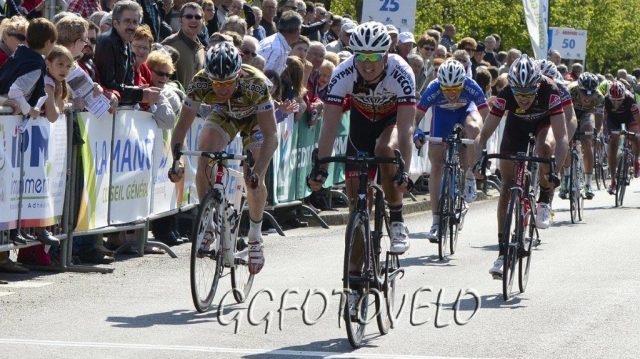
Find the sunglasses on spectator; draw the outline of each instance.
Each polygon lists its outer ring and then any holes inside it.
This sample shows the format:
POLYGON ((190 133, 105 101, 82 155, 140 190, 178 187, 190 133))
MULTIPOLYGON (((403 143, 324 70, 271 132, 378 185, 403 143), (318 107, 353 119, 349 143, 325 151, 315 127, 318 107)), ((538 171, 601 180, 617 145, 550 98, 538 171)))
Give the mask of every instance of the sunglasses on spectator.
POLYGON ((386 54, 387 53, 355 53, 355 57, 356 61, 361 62, 367 62, 365 61, 373 62, 377 62, 383 59, 386 54))
POLYGON ((440 86, 442 92, 450 94, 455 94, 459 93, 462 89, 464 85, 465 84, 459 84, 461 85, 451 86, 440 86))
POLYGON ((537 85, 536 87, 526 88, 511 87, 511 90, 514 96, 523 99, 530 99, 536 96, 537 92, 537 85))
POLYGON ((423 49, 427 51, 434 51, 435 49, 434 47, 426 46, 422 46, 422 50, 423 49))
POLYGON ((212 86, 216 88, 225 88, 233 86, 235 86, 236 80, 237 80, 237 76, 233 78, 226 80, 212 80, 212 86))
POLYGON ((245 49, 241 49, 242 53, 246 56, 250 56, 255 58, 257 55, 257 53, 255 52, 250 51, 245 49))
POLYGON ((473 48, 465 48, 465 51, 470 52, 474 52, 477 50, 473 48))
POLYGON ((169 78, 172 76, 172 73, 165 72, 154 70, 152 70, 157 76, 169 78))
POLYGON ((24 34, 18 33, 7 33, 8 36, 11 36, 15 38, 20 41, 26 41, 26 36, 24 34))
POLYGON ((187 14, 183 15, 183 17, 189 20, 191 20, 195 18, 197 20, 202 20, 203 17, 200 15, 187 14))

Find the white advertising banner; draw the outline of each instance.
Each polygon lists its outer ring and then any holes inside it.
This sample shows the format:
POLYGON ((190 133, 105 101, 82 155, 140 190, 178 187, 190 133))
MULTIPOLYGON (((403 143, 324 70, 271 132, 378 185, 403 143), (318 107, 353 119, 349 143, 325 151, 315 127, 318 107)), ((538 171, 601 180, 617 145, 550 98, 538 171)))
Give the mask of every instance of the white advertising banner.
POLYGON ((548 18, 548 8, 549 4, 548 0, 523 0, 525 18, 535 58, 540 59, 546 59, 547 55, 547 46, 548 42, 547 38, 548 18))
POLYGON ((111 142, 113 122, 113 114, 105 113, 99 118, 88 112, 77 113, 77 120, 84 143, 81 148, 81 159, 83 166, 83 179, 84 183, 76 227, 75 231, 80 231, 106 227, 108 223, 109 206, 109 186, 111 175, 111 142))
POLYGON ((152 165, 153 167, 153 188, 151 208, 151 213, 156 214, 166 212, 176 208, 177 204, 176 200, 177 190, 177 186, 168 179, 168 172, 172 162, 172 150, 170 149, 171 139, 171 131, 158 128, 155 131, 155 136, 152 165))
POLYGON ((109 221, 111 225, 127 223, 134 221, 143 220, 150 214, 152 183, 152 171, 153 153, 156 125, 151 113, 133 110, 121 110, 116 113, 114 121, 114 130, 112 150, 112 175, 110 191, 110 202, 109 221))
POLYGON ((415 27, 416 4, 416 0, 364 0, 362 14, 361 22, 374 21, 380 22, 384 24, 391 24, 398 28, 399 32, 413 32, 415 27))
POLYGON ((19 189, 20 176, 18 150, 18 139, 17 128, 21 122, 21 116, 2 116, 0 122, 0 230, 13 229, 17 227, 18 211, 19 189))

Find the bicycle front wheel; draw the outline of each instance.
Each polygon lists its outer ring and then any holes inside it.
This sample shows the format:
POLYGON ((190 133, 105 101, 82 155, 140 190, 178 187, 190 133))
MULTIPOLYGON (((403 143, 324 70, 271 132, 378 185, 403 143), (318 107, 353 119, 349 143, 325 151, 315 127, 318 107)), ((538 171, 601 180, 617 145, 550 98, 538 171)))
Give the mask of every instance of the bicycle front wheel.
POLYGON ((449 194, 450 190, 450 168, 445 168, 444 174, 442 180, 438 209, 440 216, 439 222, 438 243, 438 252, 440 261, 445 259, 449 232, 450 217, 452 214, 450 211, 451 207, 449 194))
POLYGON ((517 259, 518 239, 523 234, 521 214, 520 208, 521 204, 518 190, 512 190, 503 229, 503 242, 507 246, 505 255, 504 256, 503 275, 502 276, 503 298, 506 302, 510 298, 514 278, 517 259))
POLYGON ((190 276, 191 292, 194 305, 198 312, 205 312, 210 309, 223 268, 222 263, 222 258, 220 230, 220 217, 217 212, 220 204, 216 197, 215 192, 211 189, 200 203, 191 237, 192 246, 190 257, 190 276))
MULTIPOLYGON (((531 251, 533 243, 538 240, 538 234, 535 222, 534 210, 531 207, 525 215, 523 226, 527 228, 527 235, 522 242, 522 249, 518 255, 518 281, 519 289, 522 294, 525 290, 528 282, 531 261, 532 251, 531 251)), ((530 203, 533 203, 534 198, 529 198, 530 203)))
POLYGON ((237 236, 237 231, 236 233, 234 263, 231 269, 231 280, 234 297, 237 303, 243 303, 248 296, 251 290, 254 278, 254 275, 249 273, 248 252, 248 240, 245 238, 237 236))
POLYGON ((395 293, 395 281, 391 287, 385 280, 387 277, 388 265, 393 266, 398 259, 397 255, 390 253, 390 221, 382 191, 376 190, 374 200, 374 229, 371 234, 375 263, 374 262, 377 279, 376 283, 380 285, 377 289, 379 290, 375 297, 375 303, 377 315, 377 323, 380 333, 383 335, 387 334, 391 326, 391 322, 388 310, 387 302, 392 289, 395 293), (388 261, 387 256, 390 258, 388 261))
POLYGON ((616 180, 617 184, 615 198, 615 206, 618 207, 623 205, 623 202, 626 188, 626 184, 628 172, 628 164, 626 160, 626 156, 623 152, 618 161, 618 165, 616 169, 617 173, 616 174, 616 180))
POLYGON ((451 195, 450 206, 449 210, 451 214, 449 222, 449 247, 451 255, 455 254, 456 250, 459 232, 461 228, 465 213, 463 213, 465 205, 462 195, 464 188, 464 179, 461 175, 460 167, 455 170, 457 182, 456 180, 455 192, 451 195))
POLYGON ((370 283, 367 272, 368 254, 366 244, 369 234, 368 228, 369 221, 366 215, 356 210, 352 214, 347 228, 345 242, 345 250, 343 274, 343 287, 347 294, 347 298, 343 314, 346 326, 348 339, 352 347, 357 348, 361 346, 365 333, 369 303, 369 291, 370 283))

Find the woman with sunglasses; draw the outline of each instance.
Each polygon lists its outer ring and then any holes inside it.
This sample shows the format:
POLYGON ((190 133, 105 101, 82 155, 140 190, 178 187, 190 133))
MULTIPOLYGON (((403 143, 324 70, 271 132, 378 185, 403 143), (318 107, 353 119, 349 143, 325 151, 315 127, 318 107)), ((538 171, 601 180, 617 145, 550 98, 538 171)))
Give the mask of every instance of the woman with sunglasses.
MULTIPOLYGON (((533 133, 536 138, 535 148, 538 157, 549 158, 553 155, 559 159, 565 158, 568 147, 568 142, 560 92, 554 81, 542 75, 538 65, 525 54, 511 64, 508 75, 508 84, 491 103, 491 110, 485 121, 479 140, 479 148, 482 150, 506 113, 506 120, 500 150, 501 154, 514 154, 527 151, 529 133, 533 133)), ((513 161, 500 160, 500 172, 502 176, 502 188, 498 205, 498 233, 499 255, 489 272, 496 279, 501 279, 506 245, 502 240, 502 229, 509 199, 510 189, 514 183, 516 166, 513 161)), ((548 228, 550 223, 550 204, 555 186, 552 180, 545 175, 549 173, 549 164, 540 164, 540 194, 538 200, 536 222, 537 227, 541 229, 548 228)), ((552 178, 557 180, 557 174, 553 173, 552 178)))
MULTIPOLYGON (((433 108, 430 135, 434 137, 446 137, 451 134, 456 124, 464 125, 464 137, 474 139, 478 136, 483 118, 488 114, 488 107, 484 93, 475 81, 467 76, 465 66, 459 61, 452 59, 446 61, 439 67, 436 80, 432 81, 424 92, 419 103, 415 119, 417 127, 420 123, 429 108, 433 108)), ((443 144, 434 143, 429 146, 429 156, 431 164, 429 187, 429 192, 432 199, 431 205, 433 220, 431 228, 426 237, 433 243, 437 243, 439 228, 438 200, 445 158, 446 149, 443 144)), ((466 202, 473 202, 476 198, 475 179, 469 170, 475 158, 474 148, 469 147, 462 153, 466 161, 464 168, 468 178, 466 182, 464 198, 466 202)), ((417 128, 414 139, 416 147, 421 148, 423 144, 424 132, 417 128)))
MULTIPOLYGON (((394 150, 399 149, 405 162, 406 168, 410 168, 412 152, 411 141, 415 111, 415 78, 411 67, 398 55, 388 53, 391 45, 391 37, 383 24, 376 22, 366 22, 356 27, 350 38, 349 46, 355 53, 336 68, 329 84, 326 97, 322 130, 318 143, 318 158, 330 156, 332 151, 345 99, 349 94, 350 117, 347 156, 354 156, 362 152, 377 156, 394 157, 394 150)), ((396 185, 393 180, 397 170, 396 165, 381 165, 381 178, 385 196, 390 208, 390 221, 391 253, 403 254, 409 247, 409 241, 402 214, 402 193, 407 192, 410 184, 406 172, 401 185, 396 185)), ((346 187, 350 203, 354 204, 358 186, 358 171, 346 166, 346 187)), ((309 175, 308 182, 313 191, 319 191, 327 176, 326 165, 320 171, 309 175)))
POLYGON ((0 68, 16 50, 18 45, 26 43, 26 31, 28 26, 28 22, 23 16, 15 16, 9 19, 4 19, 0 25, 0 68))

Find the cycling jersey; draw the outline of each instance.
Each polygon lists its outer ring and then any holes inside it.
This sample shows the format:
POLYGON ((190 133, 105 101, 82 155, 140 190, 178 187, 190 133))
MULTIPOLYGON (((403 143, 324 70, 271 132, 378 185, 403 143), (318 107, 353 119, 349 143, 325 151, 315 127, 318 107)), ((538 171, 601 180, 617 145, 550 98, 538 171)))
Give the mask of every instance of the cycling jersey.
POLYGON ((572 97, 572 96, 566 84, 562 82, 553 80, 555 83, 559 90, 561 94, 561 101, 562 101, 561 105, 562 107, 573 104, 572 97))
POLYGON ((640 113, 639 108, 633 95, 628 90, 622 103, 618 108, 614 110, 609 96, 605 96, 604 108, 607 115, 607 126, 609 131, 616 130, 620 130, 623 123, 628 127, 634 124, 634 115, 640 113))
POLYGON ((354 63, 355 59, 351 56, 339 65, 334 71, 328 87, 325 103, 341 106, 345 97, 350 95, 352 113, 357 111, 365 118, 371 121, 378 121, 390 116, 395 116, 399 105, 415 105, 416 101, 415 94, 415 77, 411 68, 399 55, 389 54, 385 70, 377 84, 366 84, 357 71, 354 63))
POLYGON ((446 137, 451 133, 455 124, 464 124, 465 119, 470 113, 488 106, 486 98, 483 92, 477 83, 472 79, 466 77, 462 91, 457 101, 451 102, 446 98, 440 87, 440 83, 437 79, 432 81, 425 90, 418 105, 418 109, 426 112, 430 107, 434 107, 433 116, 430 132, 431 136, 438 137, 446 137))
POLYGON ((602 114, 604 110, 604 97, 601 92, 597 88, 593 95, 591 103, 585 104, 581 98, 588 95, 580 90, 577 82, 572 82, 574 83, 569 84, 569 91, 573 100, 573 104, 579 121, 583 116, 585 114, 589 114, 593 113, 598 114, 602 114))
POLYGON ((207 118, 207 127, 212 127, 220 130, 229 137, 230 142, 240 130, 245 145, 260 141, 262 137, 258 130, 256 114, 273 110, 273 102, 269 91, 271 83, 261 71, 249 65, 242 64, 235 91, 229 100, 223 101, 213 90, 212 83, 204 70, 199 71, 194 77, 187 89, 187 96, 184 102, 184 106, 198 112, 201 103, 211 106, 211 110, 207 118))
POLYGON ((563 114, 561 94, 557 86, 554 81, 543 76, 540 82, 539 87, 532 105, 528 109, 524 110, 519 107, 511 90, 511 86, 507 85, 491 103, 491 114, 501 117, 508 111, 500 150, 503 153, 510 153, 525 152, 527 147, 529 133, 537 134, 550 126, 550 118, 555 115, 563 114))

